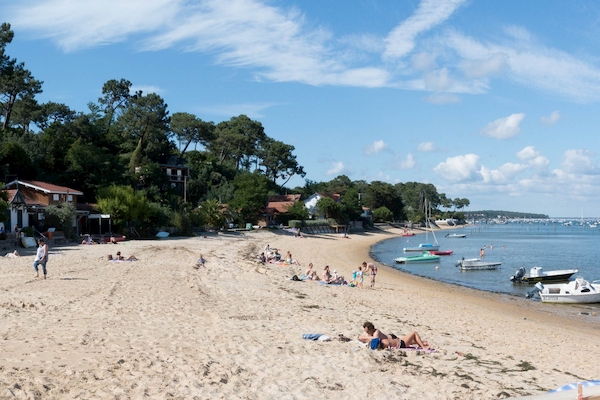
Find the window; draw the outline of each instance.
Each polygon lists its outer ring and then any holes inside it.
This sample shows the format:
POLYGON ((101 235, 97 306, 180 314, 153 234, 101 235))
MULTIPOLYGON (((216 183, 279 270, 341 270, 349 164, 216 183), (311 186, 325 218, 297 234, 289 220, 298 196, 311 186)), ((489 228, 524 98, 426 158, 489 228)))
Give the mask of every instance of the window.
POLYGON ((70 203, 73 199, 73 196, 71 195, 67 195, 67 199, 70 203))
POLYGON ((59 201, 59 194, 53 194, 53 200, 55 201, 59 201))

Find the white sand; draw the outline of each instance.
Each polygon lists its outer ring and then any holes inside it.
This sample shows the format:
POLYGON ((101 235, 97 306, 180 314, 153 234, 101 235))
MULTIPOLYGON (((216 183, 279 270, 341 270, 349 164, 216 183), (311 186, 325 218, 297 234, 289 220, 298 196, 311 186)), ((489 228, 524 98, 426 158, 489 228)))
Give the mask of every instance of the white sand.
POLYGON ((380 266, 375 290, 369 289, 369 278, 365 279, 365 288, 337 287, 287 280, 294 274, 300 275, 311 261, 320 273, 326 263, 347 277, 365 260, 371 244, 400 233, 395 230, 380 233, 356 234, 345 240, 338 235, 313 235, 300 240, 291 235, 258 231, 240 235, 216 235, 200 238, 124 242, 117 245, 69 246, 51 248, 48 280, 34 279, 33 255, 16 259, 0 258, 0 398, 86 399, 135 398, 313 399, 317 398, 492 399, 540 393, 579 380, 598 379, 600 348, 597 334, 600 323, 598 315, 581 315, 582 307, 553 306, 515 297, 486 293, 426 280, 380 266), (301 339, 302 333, 321 333, 336 337, 338 332, 355 339, 368 319, 385 332, 401 335, 416 330, 438 350, 431 354, 393 350, 371 351, 354 342, 315 342, 301 339), (290 250, 303 267, 260 265, 252 258, 267 244, 285 251, 290 250), (119 250, 125 255, 135 254, 141 261, 114 263, 105 261, 104 256, 119 250), (193 268, 200 253, 209 261, 204 269, 193 268))

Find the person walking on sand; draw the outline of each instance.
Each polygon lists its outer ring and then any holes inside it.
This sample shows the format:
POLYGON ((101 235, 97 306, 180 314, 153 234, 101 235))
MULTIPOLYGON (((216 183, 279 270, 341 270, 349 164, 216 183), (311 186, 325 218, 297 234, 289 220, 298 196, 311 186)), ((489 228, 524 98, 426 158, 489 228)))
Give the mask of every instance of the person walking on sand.
POLYGON ((360 266, 358 272, 357 271, 356 282, 357 282, 356 286, 362 288, 363 288, 364 274, 363 268, 364 267, 360 266))
MULTIPOLYGON (((370 271, 371 281, 371 286, 369 287, 374 288, 375 286, 375 278, 377 274, 377 267, 372 263, 368 263, 366 266, 368 271, 370 271)), ((364 262, 363 265, 365 264, 364 262)))
POLYGON ((45 280, 47 277, 47 270, 46 266, 48 259, 48 247, 45 243, 43 239, 38 239, 38 247, 35 260, 34 261, 33 266, 36 272, 36 278, 39 278, 38 264, 42 266, 44 278, 45 280))

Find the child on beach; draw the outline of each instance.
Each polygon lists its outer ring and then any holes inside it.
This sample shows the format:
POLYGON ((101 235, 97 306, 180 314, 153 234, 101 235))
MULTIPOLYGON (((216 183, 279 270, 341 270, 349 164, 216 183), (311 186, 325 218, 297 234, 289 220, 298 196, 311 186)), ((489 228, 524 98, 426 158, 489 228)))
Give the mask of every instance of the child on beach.
POLYGON ((356 280, 357 282, 356 286, 362 288, 363 288, 363 285, 364 275, 362 266, 360 266, 358 271, 357 272, 356 280))
POLYGON ((204 267, 207 261, 204 259, 202 254, 200 254, 200 256, 196 263, 196 265, 199 269, 199 267, 204 267))

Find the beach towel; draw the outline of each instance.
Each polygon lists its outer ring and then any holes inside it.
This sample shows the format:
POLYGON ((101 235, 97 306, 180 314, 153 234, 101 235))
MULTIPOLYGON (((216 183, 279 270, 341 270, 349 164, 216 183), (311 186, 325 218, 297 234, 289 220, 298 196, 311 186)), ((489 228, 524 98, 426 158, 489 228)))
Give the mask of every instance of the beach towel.
POLYGON ((308 340, 314 340, 325 341, 329 341, 332 339, 328 336, 323 334, 313 333, 302 334, 302 338, 308 340))
POLYGON ((578 388, 578 383, 581 383, 582 387, 595 386, 596 386, 600 385, 600 380, 590 380, 588 381, 584 381, 563 386, 559 388, 549 391, 548 393, 560 392, 561 391, 574 390, 578 388))

